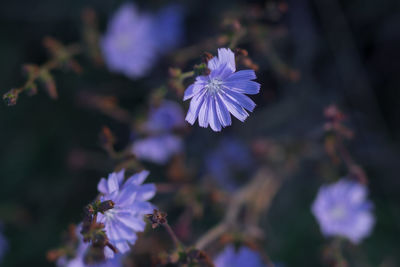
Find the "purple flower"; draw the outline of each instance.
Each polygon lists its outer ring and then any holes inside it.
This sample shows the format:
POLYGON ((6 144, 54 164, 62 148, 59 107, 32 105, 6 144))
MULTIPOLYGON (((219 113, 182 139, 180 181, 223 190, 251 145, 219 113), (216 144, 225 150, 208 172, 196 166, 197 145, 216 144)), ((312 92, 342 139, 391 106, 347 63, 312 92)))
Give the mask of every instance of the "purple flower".
POLYGON ((172 101, 164 100, 159 107, 150 110, 148 121, 146 123, 145 127, 147 131, 154 133, 168 132, 176 128, 182 127, 184 124, 184 114, 181 106, 176 103, 172 101))
POLYGON ((220 253, 214 261, 216 267, 244 267, 242 266, 251 267, 266 267, 262 260, 261 256, 256 251, 252 250, 247 247, 243 246, 236 250, 233 245, 228 245, 221 254, 220 253))
POLYGON ((178 46, 181 42, 183 38, 183 11, 181 7, 176 5, 170 5, 160 11, 157 15, 156 23, 155 28, 155 33, 159 40, 159 51, 163 53, 173 49, 178 46))
POLYGON ((222 186, 229 190, 233 190, 237 187, 237 183, 235 182, 235 178, 240 174, 248 173, 252 169, 253 161, 251 154, 247 147, 238 140, 234 138, 230 137, 224 137, 220 142, 216 148, 210 153, 207 156, 205 160, 206 168, 207 172, 222 186))
POLYGON ((147 73, 154 63, 156 59, 157 39, 153 36, 154 18, 150 14, 140 13, 133 4, 128 3, 121 6, 110 21, 107 31, 101 41, 101 46, 104 58, 107 65, 111 71, 122 73, 131 78, 138 78, 143 76, 147 73))
POLYGON ((109 69, 114 72, 122 73, 133 79, 145 76, 152 67, 160 55, 175 47, 182 38, 182 14, 179 8, 173 6, 165 8, 157 15, 141 12, 131 3, 126 3, 120 7, 114 15, 109 24, 106 32, 102 39, 100 44, 105 61, 109 69))
POLYGON ((2 233, 2 224, 0 221, 0 262, 4 256, 4 255, 8 249, 8 244, 7 240, 2 233))
POLYGON ((236 71, 234 53, 228 48, 220 48, 218 51, 218 56, 211 59, 208 63, 208 67, 211 71, 208 76, 198 76, 194 84, 190 85, 186 90, 184 96, 184 101, 191 98, 190 106, 186 117, 186 121, 193 125, 197 118, 200 126, 206 128, 209 126, 215 131, 220 131, 222 127, 231 126, 231 119, 230 114, 243 122, 249 115, 246 110, 253 111, 255 104, 246 94, 257 94, 260 89, 260 84, 251 80, 257 79, 254 70, 246 70, 236 71))
POLYGON ((343 179, 333 184, 322 186, 319 190, 318 194, 312 206, 312 212, 319 222, 322 233, 326 236, 339 236, 346 237, 352 242, 356 244, 361 242, 360 241, 370 234, 374 224, 374 217, 371 211, 372 209, 372 203, 366 199, 367 195, 367 190, 366 186, 346 179, 343 179))
POLYGON ((132 151, 139 159, 148 161, 153 162, 159 164, 163 164, 167 163, 171 156, 175 155, 181 152, 183 148, 183 144, 182 139, 176 136, 168 134, 163 135, 150 137, 133 142, 132 151))
MULTIPOLYGON (((98 213, 98 221, 104 223, 106 233, 109 239, 110 243, 116 247, 120 253, 124 253, 130 250, 129 244, 134 244, 137 238, 136 233, 144 231, 145 227, 144 215, 152 212, 153 208, 152 204, 147 201, 155 195, 156 187, 152 184, 143 184, 149 173, 148 171, 143 171, 134 175, 127 179, 125 183, 123 182, 124 178, 124 170, 117 173, 111 173, 107 179, 102 178, 98 185, 98 190, 103 194, 100 201, 112 200, 115 204, 114 208, 108 210, 102 214, 98 213)), ((115 254, 106 246, 105 253, 107 258, 112 258, 115 254)))

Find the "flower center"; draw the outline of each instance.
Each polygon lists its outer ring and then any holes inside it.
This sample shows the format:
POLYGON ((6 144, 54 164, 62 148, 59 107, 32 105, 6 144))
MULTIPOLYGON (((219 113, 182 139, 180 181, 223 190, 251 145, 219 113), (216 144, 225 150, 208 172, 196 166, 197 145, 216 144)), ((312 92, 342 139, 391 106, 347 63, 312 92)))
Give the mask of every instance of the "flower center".
POLYGON ((107 210, 108 211, 104 212, 104 216, 110 220, 113 220, 116 215, 116 211, 114 207, 113 209, 107 210))
POLYGON ((219 92, 222 88, 223 84, 223 81, 218 79, 211 79, 205 87, 210 93, 215 93, 219 92))
POLYGON ((346 215, 346 210, 344 206, 343 205, 339 205, 335 207, 331 210, 331 212, 330 213, 333 219, 341 219, 345 217, 346 215))
POLYGON ((125 35, 120 34, 116 40, 116 45, 118 50, 121 51, 126 51, 130 49, 132 45, 132 43, 131 38, 125 35))

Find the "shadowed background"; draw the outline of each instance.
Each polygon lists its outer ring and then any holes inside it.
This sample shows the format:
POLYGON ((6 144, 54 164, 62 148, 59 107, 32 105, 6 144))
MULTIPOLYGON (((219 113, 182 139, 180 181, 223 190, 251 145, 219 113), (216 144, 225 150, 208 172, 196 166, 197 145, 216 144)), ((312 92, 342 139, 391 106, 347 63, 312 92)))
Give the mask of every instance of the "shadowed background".
MULTIPOLYGON (((400 232, 400 181, 398 176, 400 124, 399 88, 400 84, 400 2, 395 0, 376 1, 372 0, 292 0, 287 2, 288 10, 281 21, 287 31, 287 37, 276 45, 277 52, 290 66, 300 72, 300 81, 291 82, 279 76, 265 59, 253 57, 260 66, 257 79, 262 85, 261 93, 254 98, 258 106, 245 124, 235 122, 232 128, 223 130, 222 134, 237 133, 245 140, 262 136, 285 143, 324 145, 318 133, 324 122, 323 108, 334 102, 347 113, 357 137, 349 144, 354 158, 367 170, 371 198, 374 202, 377 221, 373 234, 361 246, 348 248, 359 263, 368 262, 372 266, 395 266, 400 263, 398 239, 400 232)), ((77 94, 82 90, 114 95, 120 99, 122 106, 132 112, 138 112, 150 89, 167 79, 168 57, 161 59, 146 78, 136 82, 109 72, 103 67, 96 68, 81 56, 79 60, 85 70, 83 74, 56 71, 55 77, 60 97, 54 102, 42 91, 32 97, 22 95, 15 107, 0 106, 0 141, 0 219, 5 225, 4 233, 9 241, 9 249, 1 266, 54 266, 45 260, 46 250, 58 246, 62 232, 69 223, 81 221, 82 209, 96 194, 96 186, 99 179, 112 171, 113 166, 99 145, 98 133, 103 125, 108 125, 118 136, 118 146, 122 147, 130 141, 129 126, 78 105, 77 94)), ((0 12, 0 87, 2 93, 25 82, 20 67, 25 63, 43 63, 46 59, 46 52, 42 45, 43 36, 51 36, 67 44, 80 39, 81 15, 82 8, 93 7, 98 14, 101 31, 106 29, 107 20, 123 1, 30 1, 17 0, 2 2, 0 12)), ((319 185, 323 180, 321 166, 315 159, 315 154, 328 157, 311 146, 310 157, 302 160, 298 172, 286 180, 263 221, 267 240, 265 247, 271 258, 290 266, 319 266, 323 241, 318 226, 309 209, 319 185)), ((265 1, 243 1, 221 0, 206 4, 202 1, 181 1, 186 11, 184 45, 190 45, 217 34, 220 15, 223 11, 253 4, 262 6, 265 1)), ((208 129, 201 129, 189 138, 188 153, 195 151, 190 157, 198 161, 206 146, 210 147, 216 136, 208 129)), ((150 11, 163 5, 165 1, 135 1, 141 7, 150 11)), ((160 181, 161 169, 151 174, 150 181, 160 181)), ((205 229, 212 227, 206 223, 200 227, 205 229)))

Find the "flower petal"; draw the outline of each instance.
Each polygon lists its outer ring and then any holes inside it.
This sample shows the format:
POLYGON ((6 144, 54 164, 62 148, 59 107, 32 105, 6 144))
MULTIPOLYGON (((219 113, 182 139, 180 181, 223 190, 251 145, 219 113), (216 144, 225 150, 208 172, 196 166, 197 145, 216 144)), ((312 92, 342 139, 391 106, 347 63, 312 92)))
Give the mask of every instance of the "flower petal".
POLYGON ((107 182, 105 178, 101 178, 100 182, 98 184, 98 191, 104 194, 110 193, 108 191, 107 182))
POLYGON ((109 192, 110 193, 114 192, 119 190, 119 184, 117 175, 114 173, 113 173, 109 175, 107 183, 109 192))
POLYGON ((216 109, 216 98, 215 95, 212 99, 211 97, 210 100, 208 114, 209 118, 209 122, 211 129, 217 132, 221 131, 221 124, 218 118, 218 117, 216 109))
POLYGON ((240 93, 249 94, 255 94, 259 93, 260 88, 260 84, 256 82, 252 81, 241 80, 238 80, 234 81, 226 81, 225 80, 224 85, 230 89, 240 93))
POLYGON ((221 99, 231 114, 241 121, 243 122, 249 115, 237 102, 233 100, 228 96, 222 93, 221 95, 220 93, 221 99))
POLYGON ((150 199, 155 195, 156 191, 156 186, 153 184, 145 184, 140 187, 137 198, 140 201, 146 201, 150 199))
POLYGON ((191 99, 190 106, 187 114, 185 120, 192 125, 193 125, 197 118, 199 114, 200 109, 204 101, 204 93, 206 92, 200 93, 202 94, 197 95, 191 99))
POLYGON ((218 48, 218 53, 219 65, 227 64, 228 66, 232 71, 233 73, 236 69, 235 64, 235 57, 233 52, 228 48, 220 48, 219 50, 218 48))
POLYGON ((192 98, 194 95, 194 86, 193 84, 191 85, 185 90, 184 95, 183 101, 187 101, 185 100, 192 98))
POLYGON ((246 109, 250 111, 253 111, 256 105, 249 97, 241 93, 236 92, 231 90, 225 90, 226 94, 228 95, 235 101, 240 105, 246 109))
POLYGON ((230 82, 247 80, 252 80, 256 79, 256 76, 254 70, 242 70, 238 71, 229 76, 229 77, 225 80, 230 82))
POLYGON ((133 185, 141 185, 145 180, 148 176, 150 171, 144 170, 139 173, 133 175, 125 182, 124 187, 132 184, 133 185))
POLYGON ((220 98, 220 97, 221 96, 217 95, 215 100, 216 102, 216 109, 217 115, 223 127, 225 127, 231 125, 231 117, 229 112, 224 104, 220 98))
POLYGON ((200 108, 198 122, 199 122, 199 126, 202 127, 206 128, 208 126, 209 122, 209 118, 208 113, 209 113, 210 97, 206 95, 203 103, 200 108))
POLYGON ((220 67, 216 69, 212 71, 211 71, 210 75, 209 75, 211 79, 217 78, 218 79, 224 80, 232 74, 233 72, 232 70, 226 62, 225 64, 218 66, 220 67))
POLYGON ((212 59, 208 61, 208 67, 210 70, 214 70, 218 68, 219 64, 219 59, 217 57, 213 57, 212 59))

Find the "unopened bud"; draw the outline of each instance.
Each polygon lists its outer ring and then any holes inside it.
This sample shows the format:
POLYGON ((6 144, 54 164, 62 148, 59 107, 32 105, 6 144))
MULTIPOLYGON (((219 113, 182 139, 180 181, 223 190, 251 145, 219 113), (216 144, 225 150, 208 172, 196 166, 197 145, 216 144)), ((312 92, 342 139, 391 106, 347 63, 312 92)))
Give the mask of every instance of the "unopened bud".
POLYGON ((152 227, 153 229, 156 228, 160 225, 168 223, 167 222, 167 218, 166 220, 167 215, 165 212, 161 212, 156 209, 154 209, 153 214, 147 214, 146 216, 150 221, 152 223, 152 227))
POLYGON ((16 105, 18 98, 18 94, 15 89, 10 90, 10 91, 3 95, 3 99, 6 103, 8 106, 12 106, 16 105))
POLYGON ((204 52, 202 56, 202 61, 205 63, 209 63, 207 62, 213 58, 213 55, 212 54, 208 52, 204 52))
POLYGON ((236 48, 235 51, 235 55, 238 56, 243 56, 247 57, 248 55, 248 51, 244 49, 238 48, 236 48))

